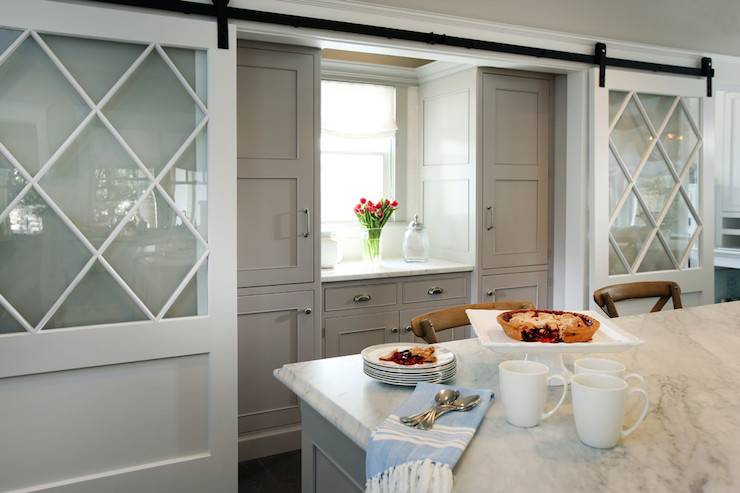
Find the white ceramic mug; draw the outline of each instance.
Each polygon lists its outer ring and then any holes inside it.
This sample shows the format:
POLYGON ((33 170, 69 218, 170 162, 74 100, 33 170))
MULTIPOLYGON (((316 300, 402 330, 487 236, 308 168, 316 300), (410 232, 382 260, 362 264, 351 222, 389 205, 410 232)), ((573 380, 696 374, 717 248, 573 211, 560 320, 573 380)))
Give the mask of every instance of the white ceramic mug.
POLYGON ((636 387, 629 387, 624 379, 611 375, 591 373, 581 373, 573 376, 571 380, 571 389, 575 422, 579 438, 584 444, 597 448, 610 448, 615 446, 621 438, 628 436, 637 429, 644 419, 647 413, 649 405, 647 393, 643 389, 636 387), (627 429, 623 429, 626 395, 635 393, 640 394, 644 400, 643 408, 639 417, 634 424, 627 429))
POLYGON ((567 381, 562 375, 556 374, 548 377, 549 369, 546 365, 537 362, 524 360, 510 360, 499 363, 499 378, 501 395, 507 420, 510 424, 521 427, 533 427, 554 414, 561 406, 565 398, 567 390, 567 381), (547 395, 548 383, 552 380, 560 380, 563 386, 562 394, 556 406, 550 411, 544 412, 547 395))
POLYGON ((587 373, 604 374, 614 376, 628 381, 631 379, 638 381, 644 388, 645 380, 641 375, 634 373, 626 374, 626 366, 620 362, 609 359, 593 357, 578 358, 574 363, 574 370, 575 374, 587 373))

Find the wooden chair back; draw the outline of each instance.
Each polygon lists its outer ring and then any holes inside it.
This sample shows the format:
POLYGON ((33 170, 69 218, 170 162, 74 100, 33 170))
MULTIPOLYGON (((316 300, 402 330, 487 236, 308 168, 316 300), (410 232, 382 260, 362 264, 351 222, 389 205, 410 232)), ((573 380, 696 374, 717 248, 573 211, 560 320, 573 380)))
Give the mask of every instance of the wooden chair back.
POLYGON ((461 305, 438 310, 415 317, 411 321, 411 327, 414 334, 423 339, 430 344, 439 342, 436 333, 442 331, 471 324, 464 310, 471 309, 486 309, 505 310, 534 309, 535 305, 529 301, 503 301, 497 302, 461 305))
POLYGON ((672 299, 674 309, 682 309, 681 290, 677 283, 669 281, 656 281, 654 282, 638 282, 613 285, 602 288, 595 291, 593 297, 597 305, 611 318, 615 318, 619 316, 615 303, 620 301, 632 299, 651 298, 657 297, 659 298, 651 310, 651 312, 657 312, 663 309, 668 300, 672 299))

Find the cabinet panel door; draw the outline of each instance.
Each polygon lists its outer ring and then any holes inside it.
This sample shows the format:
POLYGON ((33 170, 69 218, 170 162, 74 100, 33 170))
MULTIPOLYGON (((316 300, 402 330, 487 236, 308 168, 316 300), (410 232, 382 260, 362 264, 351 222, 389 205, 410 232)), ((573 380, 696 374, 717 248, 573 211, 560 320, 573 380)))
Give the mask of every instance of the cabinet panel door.
POLYGON ((377 314, 325 319, 325 357, 333 357, 360 353, 365 348, 372 345, 399 341, 398 311, 377 314))
POLYGON ((550 156, 550 81, 492 74, 483 74, 482 83, 483 95, 482 99, 483 173, 484 189, 483 193, 482 228, 483 243, 482 268, 493 268, 548 264, 548 179, 550 156))
POLYGON ((546 271, 539 272, 531 272, 511 274, 503 274, 483 276, 481 284, 482 288, 482 302, 496 301, 527 300, 533 302, 537 308, 546 308, 549 306, 548 295, 548 280, 546 271))
POLYGON ((312 212, 314 202, 314 175, 317 147, 315 122, 318 85, 315 53, 286 51, 279 49, 243 47, 238 48, 237 70, 238 204, 238 286, 246 287, 292 283, 314 282, 314 264, 312 212))
MULTIPOLYGON (((400 313, 401 342, 408 342, 412 343, 427 344, 424 340, 415 336, 411 329, 411 319, 423 314, 445 308, 445 306, 438 306, 430 308, 422 308, 403 310, 400 313)), ((437 336, 440 342, 446 342, 463 339, 467 338, 468 331, 467 326, 437 332, 437 336)), ((454 306, 457 304, 453 304, 449 306, 454 306)))
POLYGON ((238 298, 238 390, 239 433, 243 433, 300 422, 296 396, 273 377, 273 370, 285 364, 312 359, 315 355, 314 342, 313 292, 308 291, 286 293, 246 296, 238 298))

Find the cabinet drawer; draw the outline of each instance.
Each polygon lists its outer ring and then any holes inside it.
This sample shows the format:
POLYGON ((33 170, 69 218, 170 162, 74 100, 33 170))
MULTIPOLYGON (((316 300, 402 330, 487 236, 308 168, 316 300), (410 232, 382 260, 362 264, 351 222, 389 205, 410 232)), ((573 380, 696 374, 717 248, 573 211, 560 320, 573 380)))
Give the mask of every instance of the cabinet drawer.
POLYGON ((481 301, 485 302, 500 301, 531 301, 538 308, 549 308, 547 291, 548 285, 547 271, 541 272, 529 272, 513 274, 502 274, 481 276, 481 301))
POLYGON ((430 279, 415 281, 407 281, 403 283, 402 294, 403 292, 403 303, 410 303, 445 300, 449 299, 466 297, 468 293, 467 286, 467 276, 459 276, 436 279, 430 279))
POLYGON ((395 305, 397 302, 397 287, 396 283, 385 283, 383 284, 377 284, 353 286, 330 288, 326 288, 324 292, 324 305, 326 311, 330 311, 395 305))

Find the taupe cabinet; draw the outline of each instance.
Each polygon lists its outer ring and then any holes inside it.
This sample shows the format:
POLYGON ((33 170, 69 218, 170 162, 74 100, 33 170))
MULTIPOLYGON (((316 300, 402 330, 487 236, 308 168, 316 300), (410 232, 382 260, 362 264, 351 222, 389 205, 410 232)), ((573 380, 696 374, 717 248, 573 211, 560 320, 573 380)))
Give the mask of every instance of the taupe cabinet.
POLYGON ((238 110, 237 133, 238 181, 238 287, 245 287, 310 282, 314 281, 314 180, 317 143, 315 123, 318 110, 318 53, 300 48, 266 45, 259 48, 241 45, 237 55, 237 91, 238 110))
POLYGON ((492 74, 482 74, 483 110, 482 124, 483 144, 483 195, 484 215, 482 268, 494 268, 548 264, 548 173, 550 152, 549 139, 550 114, 549 81, 492 74))
MULTIPOLYGON (((329 357, 355 354, 370 345, 394 342, 423 342, 411 333, 410 320, 414 317, 444 307, 468 303, 470 299, 470 275, 466 272, 460 273, 419 276, 371 281, 354 281, 323 283, 324 308, 323 312, 324 356, 329 357)), ((441 341, 466 338, 470 335, 467 327, 440 332, 439 337, 441 341)))
MULTIPOLYGON (((268 455, 296 447, 296 437, 288 433, 269 433, 283 427, 298 426, 300 419, 297 400, 292 392, 275 381, 271 372, 285 364, 314 358, 314 321, 313 302, 314 294, 311 290, 286 293, 243 296, 238 298, 238 384, 239 390, 238 409, 239 421, 238 426, 240 435, 251 435, 250 453, 268 455)), ((246 459, 249 452, 245 451, 240 459, 246 459)))
POLYGON ((535 74, 516 74, 483 68, 480 73, 479 137, 481 154, 480 159, 483 180, 479 208, 481 220, 479 230, 479 299, 483 301, 501 301, 515 299, 530 299, 542 308, 548 306, 549 236, 550 209, 549 190, 549 173, 552 156, 551 144, 552 124, 551 100, 552 78, 535 74))
POLYGON ((319 202, 318 172, 319 50, 292 46, 240 41, 237 53, 238 219, 238 319, 239 459, 245 460, 297 449, 300 443, 300 417, 295 397, 273 377, 272 371, 285 364, 320 357, 320 335, 317 328, 320 291, 317 256, 318 252, 316 207, 319 202))

